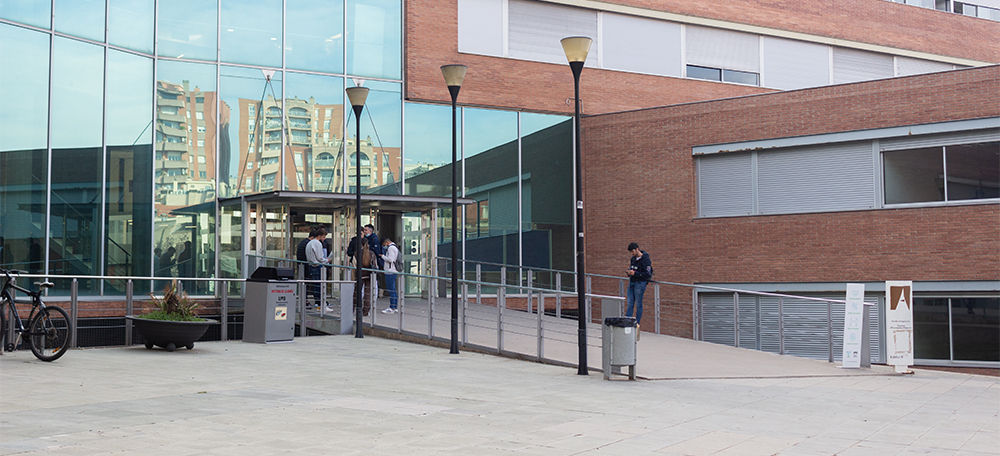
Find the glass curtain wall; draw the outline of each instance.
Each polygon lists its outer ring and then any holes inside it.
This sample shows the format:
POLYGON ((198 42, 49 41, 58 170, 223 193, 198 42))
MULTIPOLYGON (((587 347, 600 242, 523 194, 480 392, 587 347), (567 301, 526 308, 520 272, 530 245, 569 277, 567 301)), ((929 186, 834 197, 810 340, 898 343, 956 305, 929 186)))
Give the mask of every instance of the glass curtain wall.
MULTIPOLYGON (((10 25, 0 24, 0 105, 6 109, 0 109, 0 267, 38 273, 45 272, 44 249, 46 238, 46 191, 48 171, 48 89, 50 36, 10 25)), ((22 3, 24 9, 1 9, 4 15, 16 13, 15 17, 34 23, 34 10, 22 3)), ((44 13, 48 14, 48 2, 44 13)))
MULTIPOLYGON (((220 220, 217 198, 276 189, 335 192, 349 191, 347 146, 362 144, 364 192, 402 193, 402 105, 401 88, 402 4, 400 0, 319 1, 315 0, 178 0, 173 2, 132 0, 62 0, 39 2, 0 0, 0 136, 0 263, 7 267, 57 275, 150 275, 165 279, 135 286, 138 294, 166 285, 166 278, 213 277, 219 269, 235 275, 240 263, 215 258, 216 247, 223 239, 230 259, 243 233, 234 233, 233 223, 243 221, 240 209, 220 220), (343 89, 353 76, 372 90, 362 119, 362 137, 345 142, 346 114, 343 89), (224 239, 216 234, 216 223, 226 223, 224 239)), ((124 281, 80 281, 80 293, 121 295, 124 281)), ((187 281, 186 291, 200 294, 213 292, 206 282, 187 281)), ((54 293, 67 294, 70 281, 59 279, 54 293)))
MULTIPOLYGON (((574 270, 573 215, 572 203, 573 189, 572 123, 570 117, 469 108, 458 108, 459 182, 463 197, 475 200, 460 215, 460 227, 464 228, 464 258, 470 261, 465 275, 472 277, 476 263, 493 263, 570 271, 574 270)), ((451 106, 406 103, 405 187, 408 195, 448 197, 451 193, 451 106)), ((436 238, 438 257, 450 257, 450 207, 438 209, 436 238)), ((499 266, 482 264, 485 281, 499 280, 499 266)), ((536 283, 549 284, 554 283, 554 274, 535 274, 536 283)), ((508 284, 525 278, 515 269, 509 269, 508 284)), ((418 238, 408 239, 404 231, 404 245, 419 246, 418 238)))
POLYGON ((975 361, 994 362, 1000 361, 1000 297, 976 297, 930 297, 914 299, 914 355, 915 359, 951 362, 975 361))

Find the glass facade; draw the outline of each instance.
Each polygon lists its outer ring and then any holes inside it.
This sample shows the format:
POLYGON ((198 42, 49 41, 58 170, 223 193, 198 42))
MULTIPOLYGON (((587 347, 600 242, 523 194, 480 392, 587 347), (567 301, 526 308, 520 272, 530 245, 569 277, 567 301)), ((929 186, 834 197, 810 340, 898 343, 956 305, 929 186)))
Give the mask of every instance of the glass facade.
MULTIPOLYGON (((293 214, 282 208, 245 208, 231 200, 223 207, 219 200, 269 191, 353 192, 359 174, 364 193, 445 197, 451 194, 451 106, 410 103, 403 104, 402 0, 343 0, 331 3, 312 0, 181 0, 177 1, 99 0, 40 2, 0 0, 0 105, 0 129, 0 265, 54 276, 54 294, 69 294, 70 281, 57 276, 153 276, 157 281, 135 283, 136 294, 160 290, 170 278, 240 277, 245 271, 243 253, 258 251, 277 255, 289 249, 289 240, 267 238, 267 246, 258 246, 256 214, 279 227, 293 214), (345 88, 360 83, 371 90, 358 126, 344 95, 345 88)), ((572 134, 568 117, 458 107, 459 187, 461 194, 477 202, 456 215, 467 259, 572 270, 572 262, 558 263, 560 252, 572 252, 572 134)), ((408 268, 427 263, 432 248, 450 249, 451 212, 402 214, 401 245, 407 245, 408 268)), ((81 295, 124 295, 125 280, 81 279, 81 295)), ((198 296, 217 292, 211 282, 186 281, 185 290, 198 296)))
POLYGON ((914 299, 914 358, 920 360, 953 362, 974 361, 1000 362, 1000 298, 992 297, 929 297, 914 299))

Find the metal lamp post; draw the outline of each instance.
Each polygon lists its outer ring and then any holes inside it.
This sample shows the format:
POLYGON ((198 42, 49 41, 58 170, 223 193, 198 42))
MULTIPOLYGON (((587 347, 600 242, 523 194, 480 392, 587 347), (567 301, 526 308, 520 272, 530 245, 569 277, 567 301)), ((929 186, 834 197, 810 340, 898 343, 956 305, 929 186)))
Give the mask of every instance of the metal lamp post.
POLYGON ((584 251, 584 233, 581 150, 580 125, 580 105, 579 86, 580 76, 593 40, 589 37, 577 36, 562 39, 561 43, 570 66, 574 77, 575 101, 575 113, 574 122, 575 144, 574 148, 575 160, 575 168, 576 222, 577 230, 576 249, 577 265, 576 284, 578 300, 578 346, 579 352, 578 375, 588 375, 586 323, 587 324, 584 251))
POLYGON ((356 216, 357 222, 355 243, 356 282, 355 317, 355 338, 363 338, 363 315, 362 310, 363 290, 361 259, 361 171, 360 138, 360 117, 370 89, 363 87, 353 87, 346 90, 349 99, 356 117, 356 187, 355 191, 356 197, 356 216))
POLYGON ((459 282, 458 245, 457 222, 458 218, 457 205, 457 115, 457 98, 467 70, 466 65, 443 65, 441 70, 450 93, 452 104, 452 166, 451 239, 451 251, 452 270, 451 287, 452 291, 451 302, 451 335, 450 354, 459 354, 458 343, 458 298, 459 282))

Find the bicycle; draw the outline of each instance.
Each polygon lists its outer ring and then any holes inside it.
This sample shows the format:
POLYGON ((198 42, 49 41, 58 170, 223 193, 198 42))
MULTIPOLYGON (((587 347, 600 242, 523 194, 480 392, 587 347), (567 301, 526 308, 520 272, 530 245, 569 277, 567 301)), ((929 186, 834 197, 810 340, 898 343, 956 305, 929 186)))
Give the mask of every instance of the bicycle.
POLYGON ((46 306, 41 299, 42 290, 55 286, 50 282, 34 282, 40 289, 34 292, 16 285, 16 279, 11 275, 21 273, 21 271, 0 269, 0 273, 6 276, 6 281, 0 293, 0 340, 4 351, 11 352, 17 349, 21 342, 26 341, 33 354, 42 361, 51 362, 61 357, 69 347, 72 333, 71 321, 66 311, 57 306, 46 306), (25 327, 15 305, 11 290, 21 291, 31 297, 32 308, 28 318, 29 326, 25 327), (7 316, 9 309, 13 331, 8 326, 7 316))

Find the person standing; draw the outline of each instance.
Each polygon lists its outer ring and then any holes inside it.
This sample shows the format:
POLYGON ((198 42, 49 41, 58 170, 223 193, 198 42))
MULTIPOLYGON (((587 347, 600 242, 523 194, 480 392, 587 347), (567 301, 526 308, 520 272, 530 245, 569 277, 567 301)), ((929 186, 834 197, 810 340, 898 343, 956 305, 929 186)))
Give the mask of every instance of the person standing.
POLYGON ((308 261, 306 254, 306 246, 311 240, 315 238, 315 234, 316 228, 311 228, 308 234, 307 238, 303 239, 297 246, 296 251, 296 260, 299 261, 304 262, 308 261))
POLYGON ((630 279, 627 296, 628 307, 625 315, 632 318, 634 310, 637 326, 637 332, 640 323, 643 311, 643 306, 642 302, 644 293, 652 274, 651 260, 648 254, 640 249, 637 243, 633 242, 628 245, 628 250, 630 253, 630 266, 626 273, 630 279))
MULTIPOLYGON (((324 228, 319 228, 314 231, 315 235, 312 240, 310 240, 306 246, 306 257, 309 264, 307 267, 307 280, 320 280, 320 275, 321 267, 328 262, 327 257, 323 255, 323 241, 325 240, 327 232, 324 228)), ((313 283, 309 285, 309 290, 314 299, 315 305, 318 307, 324 305, 320 291, 320 284, 313 283)))
POLYGON ((396 269, 396 262, 400 254, 398 247, 394 244, 390 238, 386 237, 383 240, 383 249, 385 252, 382 257, 384 265, 385 279, 390 301, 390 306, 382 311, 383 314, 389 314, 396 313, 398 300, 397 295, 397 273, 401 272, 396 269))
MULTIPOLYGON (((381 242, 374 230, 374 226, 370 224, 364 225, 364 233, 363 233, 367 240, 367 244, 372 254, 373 260, 372 268, 382 271, 384 267, 384 262, 382 256, 384 253, 381 242)), ((376 273, 371 274, 371 279, 375 281, 375 290, 379 289, 378 277, 376 273)))

